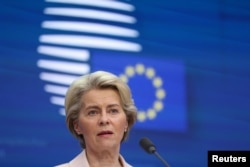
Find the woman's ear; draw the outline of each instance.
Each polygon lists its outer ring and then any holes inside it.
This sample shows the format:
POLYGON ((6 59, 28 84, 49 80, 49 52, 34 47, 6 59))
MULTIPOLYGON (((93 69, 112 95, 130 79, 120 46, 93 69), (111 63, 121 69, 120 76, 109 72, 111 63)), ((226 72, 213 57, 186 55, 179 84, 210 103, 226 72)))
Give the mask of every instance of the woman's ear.
POLYGON ((128 121, 126 121, 126 126, 125 124, 124 132, 127 132, 128 130, 128 121))
POLYGON ((81 133, 78 122, 76 119, 73 124, 75 132, 79 135, 81 134, 81 133))

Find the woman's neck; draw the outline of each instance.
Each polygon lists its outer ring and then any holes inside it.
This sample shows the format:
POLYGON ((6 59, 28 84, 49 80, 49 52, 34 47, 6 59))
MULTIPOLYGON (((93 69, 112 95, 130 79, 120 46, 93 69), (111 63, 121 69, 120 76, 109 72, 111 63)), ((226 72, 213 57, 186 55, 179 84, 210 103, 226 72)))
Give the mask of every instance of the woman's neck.
POLYGON ((90 167, 122 167, 122 162, 120 160, 119 155, 120 157, 119 151, 101 150, 96 151, 91 149, 86 149, 86 154, 90 167))

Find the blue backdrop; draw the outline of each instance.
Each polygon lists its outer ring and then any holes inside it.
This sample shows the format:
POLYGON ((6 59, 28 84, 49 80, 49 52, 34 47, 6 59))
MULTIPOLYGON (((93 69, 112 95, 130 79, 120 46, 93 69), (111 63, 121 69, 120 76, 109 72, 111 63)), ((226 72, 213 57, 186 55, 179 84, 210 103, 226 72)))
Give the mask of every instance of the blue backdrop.
POLYGON ((121 152, 128 162, 136 167, 156 167, 163 166, 160 161, 144 152, 138 144, 141 137, 148 136, 157 146, 158 152, 174 167, 190 166, 195 167, 207 167, 207 150, 250 150, 250 51, 250 3, 246 0, 202 0, 186 1, 182 0, 168 1, 156 1, 152 0, 142 1, 129 0, 123 1, 85 1, 41 0, 33 1, 29 0, 0 2, 0 75, 1 79, 0 88, 0 167, 40 167, 51 166, 68 161, 81 151, 78 143, 66 129, 63 103, 65 92, 71 81, 77 76, 97 70, 108 70, 118 75, 131 86, 135 102, 139 110, 137 123, 132 130, 129 139, 122 145, 121 152))

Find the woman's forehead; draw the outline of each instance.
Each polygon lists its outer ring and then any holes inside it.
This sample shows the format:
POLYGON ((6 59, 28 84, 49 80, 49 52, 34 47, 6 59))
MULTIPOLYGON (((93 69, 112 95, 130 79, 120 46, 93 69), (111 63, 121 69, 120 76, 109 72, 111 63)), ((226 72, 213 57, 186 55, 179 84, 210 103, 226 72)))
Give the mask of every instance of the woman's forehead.
POLYGON ((121 105, 121 99, 117 91, 116 91, 112 89, 94 89, 85 93, 82 97, 82 104, 86 106, 86 107, 91 106, 96 106, 104 104, 107 105, 121 105))

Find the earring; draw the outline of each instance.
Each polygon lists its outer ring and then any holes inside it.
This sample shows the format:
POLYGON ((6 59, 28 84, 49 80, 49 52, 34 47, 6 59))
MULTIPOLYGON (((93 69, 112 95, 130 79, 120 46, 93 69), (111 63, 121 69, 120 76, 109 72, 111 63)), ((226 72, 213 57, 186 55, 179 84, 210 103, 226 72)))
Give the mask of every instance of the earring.
POLYGON ((126 129, 125 127, 124 132, 127 132, 127 128, 126 129))

